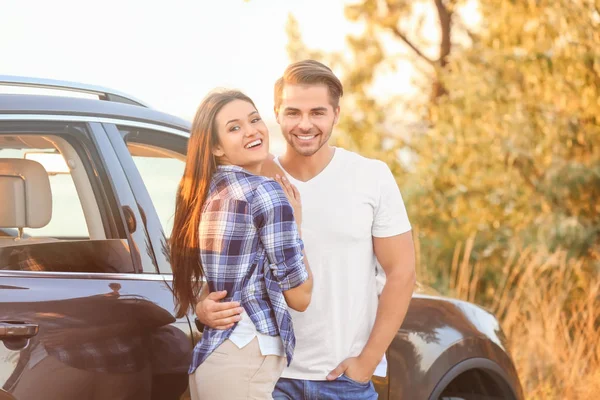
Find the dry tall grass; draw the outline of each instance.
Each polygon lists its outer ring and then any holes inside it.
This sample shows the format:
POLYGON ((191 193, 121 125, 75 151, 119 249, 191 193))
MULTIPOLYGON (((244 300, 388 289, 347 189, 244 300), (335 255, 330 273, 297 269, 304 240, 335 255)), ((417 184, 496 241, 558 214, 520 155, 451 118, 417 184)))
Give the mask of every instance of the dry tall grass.
MULTIPOLYGON (((446 272, 448 285, 447 294, 483 305, 494 312, 510 342, 509 348, 524 388, 527 399, 556 399, 581 400, 596 399, 600 394, 600 277, 590 272, 581 262, 568 260, 565 251, 551 252, 525 250, 509 258, 504 267, 501 281, 483 289, 481 283, 483 279, 483 264, 470 262, 474 237, 464 244, 457 247, 452 265, 446 272)), ((420 265, 421 276, 428 275, 420 265)))

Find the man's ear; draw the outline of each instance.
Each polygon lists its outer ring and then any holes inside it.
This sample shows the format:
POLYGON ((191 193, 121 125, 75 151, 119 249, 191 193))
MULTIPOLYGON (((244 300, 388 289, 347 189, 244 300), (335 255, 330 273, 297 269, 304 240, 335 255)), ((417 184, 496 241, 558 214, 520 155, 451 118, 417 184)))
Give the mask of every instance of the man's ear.
POLYGON ((340 114, 340 106, 338 105, 334 110, 334 125, 338 123, 340 114))
POLYGON ((276 119, 277 123, 280 124, 279 117, 279 109, 278 107, 274 107, 274 112, 276 119))

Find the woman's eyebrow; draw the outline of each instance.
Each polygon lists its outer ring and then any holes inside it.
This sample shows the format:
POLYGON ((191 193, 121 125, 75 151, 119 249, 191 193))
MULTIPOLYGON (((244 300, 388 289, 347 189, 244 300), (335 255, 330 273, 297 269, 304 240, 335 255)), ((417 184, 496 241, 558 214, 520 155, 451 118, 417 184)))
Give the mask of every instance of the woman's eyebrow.
MULTIPOLYGON (((233 120, 229 120, 226 124, 227 125, 233 122, 236 122, 240 120, 238 119, 231 119, 233 120)), ((255 110, 253 111, 249 114, 248 113, 248 117, 252 116, 254 114, 258 114, 258 111, 255 110)))

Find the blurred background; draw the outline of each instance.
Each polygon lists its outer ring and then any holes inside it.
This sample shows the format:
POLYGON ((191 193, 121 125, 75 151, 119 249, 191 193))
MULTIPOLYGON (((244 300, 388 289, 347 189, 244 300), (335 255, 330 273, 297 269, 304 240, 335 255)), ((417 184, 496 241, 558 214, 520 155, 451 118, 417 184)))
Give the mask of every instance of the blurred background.
POLYGON ((159 4, 141 1, 100 2, 0 0, 0 73, 79 81, 116 88, 145 100, 158 109, 190 119, 202 97, 213 87, 236 87, 253 97, 270 128, 274 153, 280 154, 285 146, 273 115, 273 84, 289 62, 311 57, 326 63, 341 77, 345 87, 341 120, 334 135, 335 144, 385 161, 394 172, 412 220, 417 248, 419 281, 442 293, 478 303, 496 314, 510 341, 510 349, 529 399, 593 399, 600 393, 600 123, 600 0, 303 0, 267 0, 175 1, 159 4))

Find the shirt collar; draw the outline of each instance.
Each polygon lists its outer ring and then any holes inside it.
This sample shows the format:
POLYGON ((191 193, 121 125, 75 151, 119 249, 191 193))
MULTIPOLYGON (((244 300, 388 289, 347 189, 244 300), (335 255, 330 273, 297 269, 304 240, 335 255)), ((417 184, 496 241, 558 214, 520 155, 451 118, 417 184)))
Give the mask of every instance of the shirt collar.
POLYGON ((233 165, 218 165, 217 167, 217 171, 220 172, 241 172, 246 174, 250 174, 252 173, 243 168, 239 166, 233 165))
POLYGON ((218 165, 217 168, 218 170, 223 171, 236 171, 240 172, 245 171, 242 167, 234 165, 218 165))

